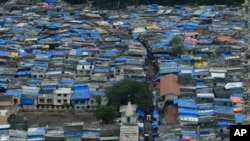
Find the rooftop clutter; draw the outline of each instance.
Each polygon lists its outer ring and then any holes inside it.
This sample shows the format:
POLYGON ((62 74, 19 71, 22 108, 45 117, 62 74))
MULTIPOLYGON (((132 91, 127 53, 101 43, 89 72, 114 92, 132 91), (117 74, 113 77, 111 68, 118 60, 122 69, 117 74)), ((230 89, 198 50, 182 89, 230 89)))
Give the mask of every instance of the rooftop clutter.
MULTIPOLYGON (((195 7, 181 6, 170 7, 155 5, 142 5, 136 8, 130 7, 123 11, 102 10, 98 11, 94 8, 90 10, 83 10, 83 5, 70 6, 64 2, 49 1, 31 2, 17 1, 16 5, 23 6, 12 6, 13 2, 7 2, 1 11, 0 24, 0 32, 1 36, 0 43, 0 81, 1 91, 4 96, 13 96, 14 103, 22 105, 24 110, 30 106, 41 108, 48 106, 59 108, 64 108, 71 104, 75 107, 97 106, 92 96, 97 95, 105 96, 105 87, 110 86, 118 81, 126 78, 144 82, 147 80, 145 62, 153 58, 152 64, 158 73, 154 80, 155 99, 161 98, 153 103, 164 110, 163 124, 180 124, 183 131, 179 132, 171 130, 171 137, 175 139, 181 134, 183 139, 200 139, 208 137, 214 138, 215 128, 227 133, 227 129, 230 124, 244 123, 246 117, 244 113, 245 95, 248 83, 244 80, 248 79, 246 54, 248 37, 245 31, 247 23, 242 18, 245 13, 241 7, 231 8, 219 5, 211 6, 199 6, 195 7), (177 47, 170 44, 171 40, 177 36, 181 38, 182 54, 173 57, 172 51, 177 47), (194 130, 190 131, 189 125, 205 125, 194 130), (106 14, 105 18, 100 14, 106 14)), ((160 133, 158 138, 166 138, 165 130, 160 133)), ((101 104, 105 105, 107 101, 104 97, 101 104)))
MULTIPOLYGON (((18 2, 25 7, 15 7, 15 9, 10 9, 9 15, 2 10, 1 25, 0 56, 2 64, 0 76, 3 81, 1 81, 1 90, 4 95, 13 96, 19 96, 14 102, 23 106, 30 105, 39 105, 39 107, 46 105, 52 105, 58 107, 72 104, 76 107, 86 107, 97 104, 91 99, 95 95, 105 96, 105 88, 120 80, 127 78, 143 82, 146 82, 146 76, 144 70, 144 66, 147 54, 146 48, 139 42, 135 40, 127 30, 128 26, 117 30, 113 27, 117 21, 111 22, 101 16, 97 13, 85 10, 82 10, 83 5, 74 6, 70 7, 65 2, 51 1, 41 1, 37 3, 18 2), (47 7, 39 7, 44 4, 45 2, 47 7), (62 99, 59 97, 66 95, 62 99), (73 12, 72 7, 75 7, 73 12)), ((11 2, 5 4, 5 7, 11 6, 11 2)), ((121 23, 128 25, 129 21, 121 23)), ((106 13, 111 16, 112 12, 106 13)))
POLYGON ((169 129, 163 126, 159 127, 159 133, 157 139, 162 140, 166 139, 173 140, 177 139, 188 140, 210 140, 217 139, 221 140, 229 138, 229 125, 236 124, 244 124, 248 121, 247 114, 245 107, 248 103, 246 98, 248 95, 248 60, 247 55, 248 45, 247 47, 248 34, 243 30, 247 29, 247 23, 243 16, 239 14, 240 8, 234 9, 219 5, 213 6, 200 6, 196 7, 182 6, 171 7, 167 9, 163 8, 151 13, 153 16, 144 16, 152 21, 146 24, 155 28, 145 28, 145 30, 140 30, 140 38, 150 51, 153 59, 152 63, 158 67, 158 74, 154 80, 154 90, 157 94, 156 99, 158 99, 157 106, 162 109, 163 115, 160 121, 163 125, 169 125, 169 129), (182 44, 180 45, 170 43, 172 39, 177 36, 181 39, 182 44), (181 54, 173 54, 173 50, 181 45, 181 54))

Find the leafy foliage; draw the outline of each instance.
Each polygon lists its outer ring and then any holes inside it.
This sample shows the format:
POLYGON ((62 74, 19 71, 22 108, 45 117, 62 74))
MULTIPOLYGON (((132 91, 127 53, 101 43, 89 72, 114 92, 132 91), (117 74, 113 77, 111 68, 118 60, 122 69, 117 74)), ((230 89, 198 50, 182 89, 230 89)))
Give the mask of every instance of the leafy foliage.
POLYGON ((115 84, 111 87, 107 88, 106 93, 109 103, 109 105, 114 105, 118 107, 118 106, 122 105, 126 105, 128 102, 130 100, 132 104, 136 104, 141 108, 145 110, 146 109, 150 106, 152 105, 152 95, 148 85, 143 83, 131 80, 126 80, 128 79, 124 80, 123 80, 115 84))
POLYGON ((102 97, 98 95, 97 95, 95 96, 94 96, 97 104, 100 105, 101 105, 102 97))
POLYGON ((86 0, 63 0, 71 4, 79 4, 86 3, 88 1, 86 0))
POLYGON ((117 117, 118 113, 117 108, 116 108, 113 106, 100 106, 102 107, 98 107, 94 113, 94 115, 98 120, 102 120, 103 122, 103 123, 107 124, 113 122, 116 117, 117 117))
POLYGON ((0 3, 3 3, 9 1, 7 0, 0 0, 0 3))
POLYGON ((172 55, 178 57, 178 55, 183 54, 184 50, 183 43, 183 39, 180 37, 177 36, 175 37, 171 40, 169 44, 173 47, 172 50, 172 55))

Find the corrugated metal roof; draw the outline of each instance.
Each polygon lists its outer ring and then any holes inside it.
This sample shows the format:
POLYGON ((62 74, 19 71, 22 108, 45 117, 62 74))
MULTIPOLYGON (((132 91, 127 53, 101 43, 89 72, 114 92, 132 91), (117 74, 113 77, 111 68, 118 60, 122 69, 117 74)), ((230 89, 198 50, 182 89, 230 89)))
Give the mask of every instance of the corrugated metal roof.
POLYGON ((164 96, 170 94, 174 94, 178 96, 180 95, 180 85, 178 83, 178 76, 173 74, 167 74, 169 75, 162 76, 160 79, 160 96, 164 96))
POLYGON ((178 124, 178 109, 177 107, 173 105, 168 105, 170 106, 166 106, 164 110, 164 115, 166 119, 166 124, 169 125, 178 124))

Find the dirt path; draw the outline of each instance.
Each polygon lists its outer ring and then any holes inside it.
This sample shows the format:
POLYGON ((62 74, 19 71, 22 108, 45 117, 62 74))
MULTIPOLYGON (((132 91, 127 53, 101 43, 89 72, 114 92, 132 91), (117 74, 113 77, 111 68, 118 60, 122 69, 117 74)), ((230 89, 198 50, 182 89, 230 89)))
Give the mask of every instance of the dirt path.
POLYGON ((147 77, 147 81, 151 90, 152 90, 154 82, 153 84, 154 77, 155 79, 156 71, 155 73, 156 70, 154 66, 152 60, 153 62, 153 59, 152 54, 151 56, 149 52, 148 52, 146 64, 147 70, 147 74, 146 72, 147 77))

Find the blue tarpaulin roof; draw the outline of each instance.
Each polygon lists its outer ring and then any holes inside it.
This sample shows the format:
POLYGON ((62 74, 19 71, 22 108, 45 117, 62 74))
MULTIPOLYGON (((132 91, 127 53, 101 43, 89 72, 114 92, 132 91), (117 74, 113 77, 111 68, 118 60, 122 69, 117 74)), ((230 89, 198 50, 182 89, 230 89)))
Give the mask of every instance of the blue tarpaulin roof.
POLYGON ((72 97, 71 95, 71 100, 85 100, 90 98, 91 96, 89 92, 87 91, 84 92, 84 91, 80 92, 73 92, 72 97))
POLYGON ((9 130, 0 130, 0 134, 5 135, 9 135, 9 130))
POLYGON ((244 114, 236 114, 235 117, 235 123, 241 123, 248 117, 244 114))
POLYGON ((105 52, 104 56, 109 57, 116 56, 118 54, 118 50, 109 50, 105 52))
POLYGON ((0 82, 7 82, 8 80, 9 79, 2 77, 4 78, 0 78, 0 82))
POLYGON ((0 26, 4 26, 5 22, 5 19, 0 19, 0 26))
POLYGON ((44 2, 50 4, 54 4, 58 3, 58 0, 43 0, 44 2))
POLYGON ((88 92, 89 90, 89 89, 88 85, 84 84, 74 84, 73 89, 74 92, 88 92))
POLYGON ((127 59, 126 57, 118 57, 120 58, 116 58, 115 61, 117 63, 126 63, 127 59))
POLYGON ((51 23, 46 26, 49 28, 53 28, 51 29, 55 28, 58 28, 63 24, 59 23, 51 23))
POLYGON ((4 95, 9 95, 18 96, 22 95, 23 91, 22 89, 8 89, 5 93, 4 95))
POLYGON ((96 68, 95 67, 94 72, 99 73, 108 73, 109 72, 109 68, 96 68))
POLYGON ((214 98, 214 101, 217 102, 231 102, 229 103, 233 102, 229 99, 225 98, 214 98))
POLYGON ((177 68, 170 68, 172 69, 169 68, 167 69, 161 69, 159 73, 160 74, 164 74, 177 73, 179 72, 177 68))
POLYGON ((160 114, 159 110, 155 109, 153 111, 153 116, 154 118, 158 118, 160 114))
POLYGON ((196 81, 196 86, 207 86, 205 81, 203 81, 199 80, 201 81, 196 81))
POLYGON ((28 75, 32 72, 29 70, 18 70, 16 73, 16 75, 28 75))
POLYGON ((229 114, 233 114, 233 107, 225 106, 221 106, 215 105, 215 113, 222 113, 229 114))
POLYGON ((48 86, 42 86, 41 89, 44 90, 55 90, 56 88, 56 86, 52 86, 46 85, 48 86))
POLYGON ((59 82, 59 83, 64 84, 74 84, 75 81, 72 79, 62 78, 59 82))
POLYGON ((230 96, 237 97, 243 97, 245 95, 242 93, 235 93, 230 96))
POLYGON ((189 56, 181 56, 181 60, 183 61, 187 61, 191 60, 191 57, 189 56))
POLYGON ((0 40, 0 45, 5 45, 9 42, 7 40, 1 39, 0 40))
POLYGON ((0 51, 0 56, 10 56, 10 52, 8 51, 0 51))
POLYGON ((27 56, 29 54, 27 52, 22 50, 23 51, 19 51, 19 55, 17 56, 22 57, 27 56))
POLYGON ((138 109, 137 112, 138 116, 144 117, 145 115, 144 111, 142 109, 138 109))
POLYGON ((160 65, 161 67, 165 67, 178 66, 178 63, 176 62, 161 62, 160 65))
POLYGON ((92 135, 96 136, 100 136, 100 130, 83 130, 82 135, 88 135, 86 136, 91 135, 94 136, 92 135))
POLYGON ((35 100, 32 98, 27 98, 21 97, 20 101, 21 105, 34 105, 35 100))
POLYGON ((209 71, 200 71, 198 72, 194 72, 193 75, 195 76, 199 75, 203 75, 208 76, 209 75, 209 71))
POLYGON ((195 101, 195 99, 187 98, 183 98, 179 99, 175 99, 174 102, 178 104, 178 107, 189 108, 195 108, 196 109, 198 107, 195 101))
POLYGON ((49 37, 56 41, 58 41, 63 37, 59 35, 53 35, 49 37))
POLYGON ((182 108, 178 108, 178 111, 179 115, 188 116, 198 116, 199 115, 197 110, 196 109, 182 108))
POLYGON ((81 136, 83 134, 80 132, 64 132, 64 136, 69 137, 69 136, 73 136, 78 137, 76 136, 81 136))
POLYGON ((222 121, 218 121, 217 124, 217 126, 223 128, 227 128, 234 123, 232 122, 222 121))
POLYGON ((204 109, 214 109, 214 104, 210 103, 203 103, 205 104, 200 104, 196 105, 199 107, 197 108, 201 110, 204 109))
POLYGON ((29 81, 27 82, 32 83, 41 84, 43 80, 39 79, 29 79, 29 81))
POLYGON ((157 128, 159 125, 158 121, 154 121, 152 124, 153 129, 157 128))
POLYGON ((29 128, 27 132, 28 136, 28 137, 35 138, 39 138, 43 137, 43 134, 44 136, 47 130, 47 128, 45 127, 37 127, 35 128, 29 128))
POLYGON ((8 87, 8 85, 6 84, 0 83, 0 88, 2 88, 7 89, 8 87))
POLYGON ((27 137, 27 141, 39 141, 44 140, 44 136, 42 135, 39 135, 35 136, 31 136, 27 137))

